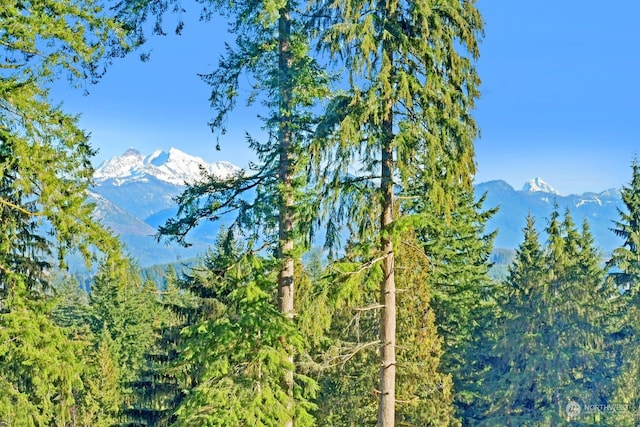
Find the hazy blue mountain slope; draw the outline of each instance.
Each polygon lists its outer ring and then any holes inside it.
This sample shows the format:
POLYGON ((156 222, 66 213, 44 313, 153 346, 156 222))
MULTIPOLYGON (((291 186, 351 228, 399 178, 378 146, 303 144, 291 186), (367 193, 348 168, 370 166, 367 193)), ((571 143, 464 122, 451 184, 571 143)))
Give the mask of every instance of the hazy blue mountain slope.
POLYGON ((97 204, 96 217, 120 236, 132 255, 137 258, 139 263, 143 266, 172 262, 178 259, 192 258, 202 253, 214 240, 220 224, 204 223, 189 236, 191 247, 185 248, 173 243, 158 242, 155 236, 158 227, 178 212, 174 198, 185 190, 185 183, 191 183, 200 178, 203 170, 223 178, 240 170, 227 162, 208 163, 201 159, 172 148, 167 152, 158 150, 149 155, 145 155, 134 149, 129 149, 121 156, 113 157, 98 167, 94 175, 94 184, 89 195, 90 200, 97 204))
POLYGON ((514 249, 522 242, 526 216, 530 212, 536 219, 537 228, 541 233, 547 225, 547 220, 556 202, 562 214, 568 208, 571 212, 575 222, 581 225, 583 219, 587 218, 596 241, 605 255, 622 242, 610 230, 613 220, 617 220, 619 216, 617 209, 623 206, 619 191, 611 189, 598 193, 590 192, 579 195, 561 196, 550 187, 540 190, 531 191, 528 182, 521 191, 516 190, 504 181, 499 180, 478 184, 475 189, 477 196, 487 193, 485 207, 500 206, 499 212, 488 222, 487 230, 499 230, 495 242, 495 248, 507 248, 514 249))
MULTIPOLYGON (((97 204, 97 218, 119 235, 142 266, 171 262, 176 260, 197 257, 213 242, 221 224, 230 225, 235 217, 231 214, 224 217, 218 223, 204 222, 189 234, 187 241, 194 246, 183 248, 175 244, 158 243, 154 237, 158 227, 177 214, 177 207, 173 199, 185 189, 184 183, 194 182, 200 177, 203 169, 220 177, 239 172, 238 168, 226 162, 209 163, 173 148, 167 152, 158 150, 147 156, 132 149, 105 162, 96 169, 95 184, 89 195, 90 199, 97 204)), ((618 209, 623 205, 618 190, 563 196, 540 178, 529 180, 520 191, 500 180, 476 184, 476 195, 488 194, 484 207, 500 206, 499 212, 488 222, 487 230, 498 230, 494 247, 512 250, 518 247, 522 240, 526 217, 529 212, 536 217, 538 230, 542 232, 547 224, 547 219, 556 202, 562 214, 569 207, 576 223, 581 224, 583 218, 587 218, 597 243, 605 255, 622 242, 610 231, 612 221, 618 219, 618 209)), ((318 243, 324 235, 323 230, 318 230, 318 243)))

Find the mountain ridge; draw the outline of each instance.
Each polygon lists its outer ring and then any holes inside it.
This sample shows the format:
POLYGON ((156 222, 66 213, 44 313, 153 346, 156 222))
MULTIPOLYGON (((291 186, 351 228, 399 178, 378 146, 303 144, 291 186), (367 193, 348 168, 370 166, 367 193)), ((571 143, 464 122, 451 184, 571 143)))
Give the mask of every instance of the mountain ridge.
MULTIPOLYGON (((201 168, 217 176, 226 177, 234 173, 240 173, 241 169, 228 162, 210 163, 172 147, 167 151, 157 150, 147 156, 132 148, 121 155, 105 161, 97 170, 90 196, 97 207, 96 216, 118 234, 143 266, 174 261, 176 256, 181 258, 194 257, 201 253, 214 242, 219 224, 203 223, 188 239, 194 246, 186 249, 174 244, 169 245, 158 243, 153 236, 158 226, 177 212, 176 197, 182 193, 187 182, 194 182, 201 177, 201 168)), ((610 230, 613 221, 619 218, 618 210, 623 207, 619 189, 609 189, 599 192, 586 192, 582 194, 561 195, 554 187, 537 177, 526 182, 520 191, 502 179, 475 184, 474 188, 477 199, 486 193, 486 197, 483 207, 487 209, 498 206, 500 210, 487 222, 486 231, 499 230, 494 243, 494 248, 516 249, 522 241, 526 217, 530 212, 536 219, 537 229, 543 238, 547 219, 556 205, 562 215, 569 208, 576 224, 580 225, 584 218, 588 220, 597 243, 605 255, 623 242, 610 230)))
POLYGON ((523 232, 526 222, 526 215, 530 214, 536 219, 536 229, 541 235, 541 239, 547 238, 544 232, 549 216, 553 210, 558 209, 562 216, 569 209, 575 223, 580 227, 583 221, 587 220, 596 242, 605 256, 622 243, 621 239, 612 232, 613 221, 618 220, 619 216, 618 210, 624 207, 619 190, 610 188, 599 192, 585 192, 581 194, 560 195, 556 192, 532 191, 516 190, 504 180, 494 180, 475 185, 476 198, 486 193, 484 208, 500 207, 498 211, 487 223, 486 231, 499 230, 493 247, 513 249, 517 248, 524 238, 523 232))
POLYGON ((94 182, 99 184, 112 180, 112 184, 118 186, 132 182, 148 180, 152 177, 163 182, 175 185, 182 186, 196 182, 202 177, 202 172, 205 171, 218 177, 225 178, 239 172, 240 168, 226 161, 221 161, 209 163, 199 157, 190 155, 172 146, 168 151, 157 150, 148 155, 144 155, 134 148, 130 148, 120 156, 115 156, 105 161, 94 171, 94 182))

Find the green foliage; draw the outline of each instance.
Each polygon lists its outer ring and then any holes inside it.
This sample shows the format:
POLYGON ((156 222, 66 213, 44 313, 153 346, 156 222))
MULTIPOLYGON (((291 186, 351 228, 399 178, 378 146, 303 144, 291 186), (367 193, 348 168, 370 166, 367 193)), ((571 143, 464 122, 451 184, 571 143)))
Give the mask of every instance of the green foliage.
MULTIPOLYGON (((566 411, 566 406, 571 400, 586 405, 599 405, 605 403, 611 390, 609 380, 615 371, 607 338, 610 327, 609 315, 616 292, 605 282, 600 257, 593 245, 593 238, 585 222, 581 232, 577 230, 568 211, 561 222, 558 212, 553 211, 546 229, 548 236, 546 247, 541 248, 532 218, 528 217, 524 241, 518 251, 507 282, 503 313, 495 351, 498 358, 488 382, 491 406, 483 421, 487 425, 555 425, 569 421, 571 417, 566 411)), ((598 425, 600 421, 589 414, 583 414, 579 422, 598 425)))
POLYGON ((398 270, 397 281, 399 295, 398 302, 398 340, 400 344, 398 351, 398 399, 396 420, 399 426, 442 426, 461 425, 455 418, 455 409, 453 403, 453 383, 451 374, 444 373, 441 361, 445 353, 445 341, 440 334, 436 325, 438 313, 433 309, 432 300, 433 279, 430 277, 433 266, 416 236, 411 232, 403 234, 397 247, 396 268, 398 270))
POLYGON ((107 56, 124 50, 125 31, 103 11, 98 3, 90 0, 70 1, 43 1, 3 2, 0 6, 0 168, 0 363, 0 382, 3 391, 0 406, 0 420, 11 425, 69 425, 83 420, 84 424, 99 425, 86 404, 90 398, 91 334, 81 326, 86 306, 70 281, 60 288, 57 298, 51 297, 51 278, 57 274, 57 266, 64 267, 66 254, 77 250, 89 263, 103 254, 120 252, 120 247, 115 238, 92 219, 93 208, 84 201, 92 174, 90 159, 94 153, 85 133, 77 127, 77 118, 67 114, 49 100, 48 87, 57 77, 64 76, 79 84, 89 77, 98 78, 107 56))
POLYGON ((362 271, 381 266, 379 286, 380 323, 378 328, 380 339, 379 425, 393 425, 395 399, 395 387, 396 357, 396 276, 401 280, 394 263, 398 236, 415 226, 419 215, 429 210, 449 215, 455 198, 449 190, 461 185, 468 189, 474 172, 473 143, 478 131, 470 113, 478 93, 479 82, 473 63, 478 54, 476 37, 483 31, 481 19, 472 2, 448 2, 446 6, 435 1, 375 2, 348 0, 327 5, 323 2, 311 2, 320 17, 318 37, 320 48, 346 69, 345 89, 333 94, 325 115, 317 128, 317 145, 311 148, 323 202, 323 211, 329 222, 329 245, 340 223, 347 223, 353 240, 363 247, 358 252, 365 256, 362 271), (408 214, 416 217, 401 218, 408 214))
POLYGON ((42 425, 65 425, 72 420, 75 411, 76 397, 82 389, 81 373, 84 369, 80 358, 81 344, 69 337, 66 331, 51 320, 50 313, 52 305, 50 300, 43 298, 37 301, 30 298, 27 292, 23 289, 14 289, 4 301, 3 311, 0 315, 0 381, 3 391, 0 395, 0 421, 13 425, 37 426, 42 425))
MULTIPOLYGON (((363 266, 357 259, 341 260, 329 265, 314 287, 312 298, 327 308, 312 309, 311 314, 304 313, 301 317, 317 315, 319 310, 329 311, 316 318, 319 325, 330 319, 330 326, 317 346, 313 348, 317 362, 312 367, 316 370, 321 387, 317 416, 318 425, 351 426, 375 424, 377 411, 378 327, 380 320, 377 291, 381 267, 377 264, 363 266)), ((430 261, 421 244, 412 232, 406 232, 398 242, 396 270, 398 287, 398 407, 396 417, 398 425, 458 425, 454 413, 451 375, 442 373, 440 360, 443 355, 443 341, 436 328, 436 315, 431 305, 430 261)), ((355 253, 349 250, 349 257, 355 253)), ((363 254, 364 260, 370 256, 363 254)))
POLYGON ((104 7, 100 2, 93 0, 72 1, 68 0, 41 0, 37 1, 5 3, 0 7, 0 16, 3 30, 0 36, 3 62, 2 68, 10 78, 2 80, 2 88, 13 88, 25 83, 39 85, 52 80, 63 71, 69 73, 72 78, 83 79, 88 76, 96 76, 99 61, 108 54, 107 48, 114 44, 123 44, 126 34, 117 22, 104 13, 104 7))
MULTIPOLYGON (((322 67, 310 56, 304 17, 298 13, 295 4, 281 1, 250 1, 230 4, 219 0, 202 1, 202 16, 209 20, 215 13, 228 17, 230 31, 236 37, 234 45, 228 45, 215 70, 201 77, 211 88, 210 101, 214 116, 209 125, 215 133, 225 134, 228 115, 242 98, 241 93, 248 92, 246 103, 258 111, 255 115, 264 118, 264 128, 268 136, 266 140, 257 140, 247 133, 247 143, 260 160, 248 169, 224 180, 203 172, 201 180, 190 186, 177 199, 179 210, 178 215, 159 228, 158 235, 188 245, 187 234, 203 220, 219 220, 222 215, 234 212, 238 215, 230 227, 240 229, 252 239, 272 244, 278 241, 278 221, 284 201, 284 193, 296 200, 295 208, 288 206, 294 218, 293 225, 298 241, 308 243, 313 232, 311 218, 315 212, 309 204, 314 201, 304 191, 307 180, 309 136, 316 120, 312 111, 326 93, 328 80, 322 67), (281 30, 279 17, 286 6, 288 16, 287 51, 280 52, 280 37, 285 37, 281 30), (246 88, 241 85, 241 76, 250 76, 252 83, 246 88), (288 134, 286 148, 282 146, 283 130, 288 134), (281 153, 286 155, 287 166, 283 169, 281 153), (287 179, 279 174, 285 170, 287 179)), ((142 22, 153 14, 159 19, 158 26, 172 1, 126 1, 122 4, 134 9, 142 22)))
POLYGON ((56 303, 52 313, 54 321, 60 326, 68 328, 74 328, 80 330, 87 326, 89 319, 89 298, 87 292, 80 288, 78 282, 75 278, 67 276, 57 279, 54 285, 56 299, 56 303))
POLYGON ((615 226, 613 230, 615 234, 624 239, 622 245, 614 250, 612 258, 608 261, 609 277, 621 294, 618 311, 611 314, 616 314, 615 335, 614 345, 617 345, 617 358, 619 369, 613 383, 613 392, 609 402, 614 405, 618 405, 619 410, 614 413, 606 413, 605 420, 611 425, 619 425, 632 424, 637 421, 637 409, 640 404, 640 396, 638 392, 638 380, 640 376, 639 352, 640 330, 640 311, 638 307, 640 275, 639 241, 640 235, 640 166, 634 158, 632 165, 632 178, 629 186, 623 187, 621 195, 627 211, 619 211, 620 219, 614 222, 615 226))
POLYGON ((278 309, 274 301, 275 275, 277 263, 252 255, 233 253, 233 245, 225 249, 219 246, 217 251, 207 256, 204 270, 195 269, 191 289, 205 290, 213 308, 206 317, 183 329, 177 362, 178 370, 192 376, 188 366, 197 366, 196 377, 182 379, 193 383, 177 412, 177 425, 229 425, 277 426, 294 417, 297 425, 312 425, 309 410, 313 408, 309 400, 315 388, 314 383, 302 375, 295 374, 295 405, 291 407, 286 384, 281 380, 293 367, 288 355, 292 348, 300 352, 305 345, 296 328, 278 309))
POLYGON ((159 295, 153 327, 154 341, 144 356, 147 362, 137 379, 131 384, 134 394, 133 402, 126 412, 131 425, 139 425, 168 426, 175 421, 174 413, 184 396, 185 390, 193 386, 193 378, 198 370, 196 366, 187 366, 183 364, 177 368, 181 371, 176 373, 175 364, 179 356, 180 338, 180 331, 186 326, 193 324, 199 316, 205 317, 210 306, 205 302, 198 303, 195 295, 179 286, 185 280, 179 280, 175 269, 170 265, 165 267, 164 278, 157 284, 162 290, 159 295), (189 379, 180 383, 177 377, 189 373, 189 379))
POLYGON ((2 74, 0 78, 0 206, 3 218, 12 218, 22 231, 17 237, 5 234, 1 244, 8 247, 4 254, 10 258, 0 261, 4 271, 14 271, 18 259, 25 260, 20 251, 21 245, 15 239, 27 242, 41 255, 51 251, 47 244, 35 237, 36 231, 46 221, 60 260, 71 249, 79 251, 88 257, 91 243, 106 251, 112 239, 90 219, 92 209, 83 199, 92 174, 90 158, 94 153, 87 141, 87 135, 77 127, 77 118, 66 114, 48 99, 47 85, 65 73, 74 81, 99 74, 100 60, 107 55, 106 48, 124 41, 126 33, 100 9, 100 5, 91 0, 73 1, 44 0, 32 2, 5 2, 0 8, 0 45, 2 74), (27 229, 32 237, 27 237, 27 229))
POLYGON ((82 421, 84 425, 101 426, 113 426, 119 421, 122 410, 122 394, 121 377, 117 361, 117 345, 107 328, 103 328, 99 335, 94 336, 95 347, 87 354, 88 371, 84 380, 86 391, 83 403, 85 415, 82 421))
POLYGON ((626 208, 626 212, 619 209, 620 220, 614 221, 615 227, 613 230, 615 234, 624 240, 622 246, 614 250, 612 257, 607 266, 611 268, 618 267, 610 273, 616 284, 622 292, 630 292, 635 295, 640 280, 640 166, 635 159, 632 165, 632 179, 629 187, 622 187, 621 196, 626 208))
POLYGON ((429 285, 431 302, 438 328, 438 333, 443 339, 442 371, 452 376, 454 385, 454 399, 459 417, 466 420, 477 416, 483 399, 482 376, 487 366, 489 353, 486 347, 497 312, 496 287, 489 277, 489 261, 495 232, 487 233, 484 226, 497 209, 483 210, 484 198, 475 201, 472 190, 461 187, 451 190, 452 210, 448 215, 435 204, 426 203, 421 214, 416 215, 414 229, 428 264, 425 279, 429 285))
POLYGON ((305 342, 305 353, 302 357, 302 362, 317 350, 326 346, 329 341, 326 333, 331 325, 332 308, 329 298, 329 287, 324 277, 325 269, 322 250, 315 248, 308 253, 302 265, 296 264, 295 270, 296 274, 295 280, 296 286, 295 316, 296 325, 305 342))
MULTIPOLYGON (((142 373, 147 364, 145 357, 154 341, 154 327, 158 311, 154 288, 142 283, 139 272, 129 260, 116 257, 108 259, 101 265, 93 281, 90 297, 90 323, 92 331, 99 339, 95 345, 104 364, 111 363, 115 366, 110 375, 116 375, 117 393, 119 394, 117 403, 118 413, 112 415, 121 418, 124 411, 133 405, 134 393, 132 386, 142 373)), ((107 366, 100 365, 99 370, 107 370, 107 366)), ((115 399, 112 395, 107 399, 115 399)), ((109 407, 114 405, 111 401, 109 407)))
MULTIPOLYGON (((380 279, 380 269, 378 264, 363 264, 353 251, 349 251, 349 257, 330 264, 322 278, 315 286, 326 298, 330 319, 320 318, 319 322, 330 320, 322 341, 312 352, 319 366, 314 366, 320 387, 316 417, 318 425, 345 426, 374 425, 376 421, 378 356, 376 351, 379 345, 377 334, 379 319, 377 290, 380 279)), ((306 295, 302 294, 299 299, 304 301, 306 295)))
POLYGON ((117 22, 94 0, 38 0, 0 5, 0 322, 0 422, 18 426, 61 425, 251 426, 312 425, 357 426, 375 424, 382 389, 377 382, 382 354, 392 334, 397 385, 395 422, 401 425, 559 425, 574 421, 586 425, 631 425, 633 411, 587 412, 571 421, 565 403, 638 405, 640 312, 638 308, 640 196, 640 168, 634 160, 632 183, 621 192, 626 207, 613 231, 625 241, 609 262, 611 281, 607 282, 587 224, 579 231, 569 214, 552 213, 543 246, 529 217, 523 242, 502 284, 490 283, 488 272, 493 235, 483 229, 493 212, 472 197, 473 141, 479 132, 470 113, 479 94, 475 64, 483 24, 473 1, 301 2, 280 0, 233 2, 210 0, 198 2, 205 20, 221 12, 236 37, 213 72, 202 77, 211 87, 212 129, 224 135, 229 114, 240 100, 260 109, 268 139, 246 138, 259 163, 223 181, 205 173, 179 197, 179 216, 165 224, 159 234, 183 242, 196 224, 236 211, 237 219, 201 263, 181 272, 169 271, 160 292, 123 255, 118 241, 92 219, 92 207, 83 200, 93 171, 89 163, 94 152, 76 120, 50 101, 47 88, 61 74, 76 82, 101 76, 105 57, 127 50, 125 28, 143 41, 142 22, 154 14, 157 32, 162 33, 162 17, 171 7, 180 14, 183 4, 173 0, 123 0, 114 7, 121 14, 117 22), (75 281, 58 272, 67 254, 76 251, 99 266, 89 299, 75 281), (321 251, 312 252, 303 266, 300 260, 312 241, 318 217, 326 219, 326 244, 331 260, 326 266, 321 251), (319 61, 325 54, 333 70, 344 68, 333 94, 327 90, 330 80, 319 61), (390 306, 384 298, 397 288, 397 325, 383 324, 390 306), (295 282, 297 295, 294 311, 281 301, 295 282), (343 226, 350 232, 345 250, 337 257, 343 226), (252 83, 246 92, 240 83, 247 77, 252 83), (313 55, 312 38, 321 53, 313 55))
MULTIPOLYGON (((469 184, 474 170, 472 141, 478 133, 470 112, 478 95, 479 80, 473 62, 478 55, 477 36, 482 32, 482 21, 472 2, 449 2, 446 6, 434 1, 389 2, 373 7, 370 2, 351 0, 332 4, 321 16, 331 12, 334 16, 321 29, 321 41, 334 58, 343 60, 350 84, 349 91, 335 95, 318 130, 321 136, 331 136, 332 143, 328 147, 322 138, 319 142, 318 152, 330 166, 328 179, 337 187, 346 174, 353 174, 352 165, 361 163, 363 177, 379 176, 373 169, 379 164, 380 148, 392 136, 392 146, 396 154, 395 163, 400 179, 396 184, 428 195, 429 200, 446 207, 451 201, 446 191, 462 183, 469 184), (393 124, 392 134, 386 137, 380 123, 388 118, 393 124), (336 127, 340 128, 337 134, 330 132, 336 127)), ((325 6, 318 2, 318 9, 325 6)))
MULTIPOLYGON (((304 15, 298 12, 296 3, 282 0, 235 2, 213 0, 202 2, 202 15, 206 20, 215 12, 228 16, 230 31, 236 36, 235 45, 229 45, 216 70, 202 78, 212 87, 210 100, 215 115, 210 124, 213 130, 224 133, 227 115, 235 106, 239 96, 239 77, 249 75, 252 81, 247 104, 256 105, 258 100, 266 106, 267 114, 262 114, 269 137, 265 142, 246 136, 259 161, 249 172, 243 171, 224 180, 203 172, 201 180, 188 188, 177 200, 179 207, 178 216, 160 227, 158 235, 186 244, 186 234, 202 220, 217 220, 223 214, 233 212, 238 214, 231 227, 244 233, 250 241, 270 246, 279 261, 279 279, 270 284, 279 291, 277 300, 264 300, 258 296, 267 282, 259 281, 259 287, 249 286, 251 282, 235 285, 248 292, 246 298, 253 303, 255 299, 263 301, 258 307, 265 310, 264 316, 270 317, 268 302, 275 305, 291 321, 294 316, 294 260, 301 256, 313 233, 312 220, 316 213, 313 204, 313 197, 305 196, 305 190, 308 186, 308 143, 314 120, 311 111, 325 91, 327 79, 323 70, 309 54, 304 15)), ((285 346, 285 354, 289 350, 287 369, 282 365, 270 374, 278 372, 283 375, 279 381, 288 385, 285 393, 288 403, 278 394, 277 400, 288 410, 270 414, 283 422, 283 416, 293 417, 295 407, 305 407, 305 399, 299 404, 292 403, 297 393, 293 362, 294 352, 303 346, 285 346)), ((150 12, 157 16, 156 27, 159 33, 162 16, 171 2, 130 0, 121 2, 122 11, 132 11, 143 22, 150 12)), ((206 399, 190 398, 182 405, 205 405, 206 399)), ((297 424, 303 421, 304 411, 296 416, 297 424)), ((270 360, 276 355, 267 353, 259 357, 270 360)), ((240 352, 240 356, 249 358, 249 353, 240 352)), ((214 334, 210 328, 205 328, 208 334, 214 334)), ((238 396, 240 404, 246 397, 238 396)), ((243 312, 241 319, 251 314, 243 312)), ((253 246, 246 253, 251 254, 253 246)))

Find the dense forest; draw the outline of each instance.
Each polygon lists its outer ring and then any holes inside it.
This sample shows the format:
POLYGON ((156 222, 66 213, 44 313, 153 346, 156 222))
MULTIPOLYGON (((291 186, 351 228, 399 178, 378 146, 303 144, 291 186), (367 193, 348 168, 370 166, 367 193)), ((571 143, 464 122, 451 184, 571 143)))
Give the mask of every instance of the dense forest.
POLYGON ((484 24, 473 0, 298 1, 292 0, 198 1, 203 20, 222 14, 234 39, 214 70, 202 76, 211 89, 212 127, 223 145, 229 114, 248 91, 251 111, 264 120, 267 138, 246 137, 258 160, 252 167, 222 180, 206 173, 178 197, 179 212, 158 229, 158 239, 188 244, 190 230, 233 212, 235 220, 221 230, 214 246, 194 264, 140 269, 115 235, 93 219, 93 206, 86 201, 95 151, 85 130, 48 95, 51 84, 63 78, 80 87, 100 78, 112 62, 136 52, 153 33, 164 34, 163 17, 183 10, 179 0, 123 0, 102 5, 96 0, 29 0, 1 3, 0 9, 0 426, 481 426, 634 425, 640 413, 640 321, 638 287, 640 280, 640 164, 631 160, 631 182, 621 190, 625 208, 611 224, 622 243, 606 260, 595 245, 587 223, 575 224, 571 212, 557 209, 547 218, 528 217, 521 244, 508 270, 490 277, 491 261, 507 255, 492 251, 495 232, 484 227, 496 210, 473 196, 474 143, 479 131, 472 115, 481 82, 475 66, 484 24), (70 256, 82 256, 92 277, 80 282, 65 266, 70 256), (547 221, 543 236, 534 228, 535 221, 547 221), (323 247, 311 247, 322 235, 323 247))

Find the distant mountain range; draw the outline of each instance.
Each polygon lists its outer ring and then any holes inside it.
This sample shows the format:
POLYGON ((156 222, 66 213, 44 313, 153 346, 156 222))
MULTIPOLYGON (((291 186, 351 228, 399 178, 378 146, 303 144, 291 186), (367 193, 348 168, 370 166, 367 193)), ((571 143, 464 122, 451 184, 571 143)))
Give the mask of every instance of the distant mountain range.
POLYGON ((505 181, 499 180, 476 184, 475 191, 477 198, 486 193, 485 208, 498 206, 500 211, 487 223, 487 230, 498 230, 494 246, 498 248, 516 249, 524 238, 523 233, 527 216, 530 212, 536 219, 536 228, 541 234, 541 240, 547 239, 543 229, 548 225, 548 219, 556 204, 562 217, 569 210, 576 225, 580 228, 584 219, 587 219, 596 242, 605 256, 622 243, 620 239, 611 230, 614 221, 619 219, 618 209, 623 209, 623 203, 618 189, 610 189, 598 193, 592 192, 587 192, 580 195, 561 195, 550 185, 539 178, 526 182, 521 191, 516 190, 505 181))
MULTIPOLYGON (((97 205, 96 217, 122 238, 132 255, 144 266, 175 261, 196 256, 204 251, 214 241, 218 224, 204 224, 189 235, 190 248, 183 248, 175 244, 169 245, 158 243, 154 237, 157 227, 176 214, 177 207, 173 199, 184 190, 186 184, 193 183, 201 177, 202 170, 220 177, 226 177, 240 170, 229 162, 210 163, 171 147, 168 152, 159 150, 149 155, 145 155, 134 149, 129 149, 121 156, 114 157, 100 165, 95 171, 94 184, 89 193, 89 199, 97 205)), ((496 248, 515 249, 522 241, 526 215, 530 212, 536 217, 538 228, 543 231, 555 202, 563 214, 568 207, 578 225, 587 217, 595 238, 604 253, 608 253, 621 242, 609 229, 612 225, 611 221, 619 218, 617 209, 623 207, 619 192, 613 189, 598 193, 562 196, 539 177, 525 184, 522 190, 516 190, 504 181, 492 181, 476 185, 476 196, 486 194, 485 208, 500 206, 499 212, 488 222, 487 230, 499 230, 494 244, 496 248)))
POLYGON ((188 241, 193 245, 187 249, 175 244, 168 245, 155 239, 157 227, 177 213, 177 206, 173 199, 182 193, 187 184, 193 183, 200 179, 203 171, 222 177, 226 177, 240 170, 229 162, 209 163, 198 157, 189 155, 172 147, 168 152, 159 150, 149 155, 144 155, 134 149, 129 149, 122 155, 111 158, 98 167, 94 174, 94 184, 89 193, 89 201, 96 203, 96 218, 120 236, 132 255, 144 266, 175 261, 182 258, 191 258, 203 252, 214 240, 218 224, 205 224, 193 232, 188 241))

